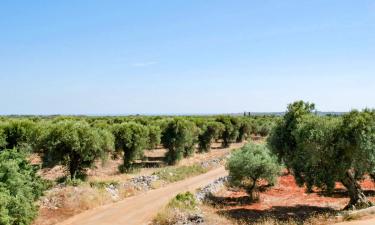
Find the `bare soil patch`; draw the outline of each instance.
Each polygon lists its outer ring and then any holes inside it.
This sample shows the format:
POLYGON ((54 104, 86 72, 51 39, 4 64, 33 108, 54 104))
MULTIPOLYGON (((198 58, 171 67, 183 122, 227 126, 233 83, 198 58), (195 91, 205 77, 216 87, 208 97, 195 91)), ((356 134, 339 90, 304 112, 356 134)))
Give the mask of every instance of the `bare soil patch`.
MULTIPOLYGON (((312 193, 307 193, 305 188, 297 186, 294 177, 290 175, 285 174, 278 178, 278 183, 275 187, 265 188, 259 194, 259 201, 255 202, 251 202, 246 193, 240 190, 226 189, 216 194, 212 199, 212 203, 215 207, 216 213, 244 224, 262 224, 266 218, 272 218, 278 221, 285 222, 292 220, 305 225, 311 218, 320 215, 332 216, 320 222, 316 221, 311 224, 328 224, 336 222, 333 217, 337 212, 345 207, 349 200, 347 196, 346 190, 338 183, 332 196, 328 196, 323 193, 316 190, 312 193)), ((374 184, 370 179, 366 179, 361 184, 371 201, 375 201, 374 184)))

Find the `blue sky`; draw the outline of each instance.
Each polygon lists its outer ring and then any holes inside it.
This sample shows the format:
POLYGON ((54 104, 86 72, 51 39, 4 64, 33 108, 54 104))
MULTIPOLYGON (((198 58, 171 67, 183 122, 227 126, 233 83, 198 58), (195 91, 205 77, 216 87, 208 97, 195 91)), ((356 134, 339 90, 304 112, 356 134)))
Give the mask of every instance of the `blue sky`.
POLYGON ((319 110, 346 111, 354 108, 375 107, 375 2, 371 0, 316 0, 312 1, 290 0, 264 0, 260 1, 244 0, 200 0, 178 1, 174 0, 148 1, 93 1, 26 1, 2 0, 0 6, 0 114, 105 114, 214 113, 253 111, 284 111, 287 103, 300 99, 315 102, 319 110))

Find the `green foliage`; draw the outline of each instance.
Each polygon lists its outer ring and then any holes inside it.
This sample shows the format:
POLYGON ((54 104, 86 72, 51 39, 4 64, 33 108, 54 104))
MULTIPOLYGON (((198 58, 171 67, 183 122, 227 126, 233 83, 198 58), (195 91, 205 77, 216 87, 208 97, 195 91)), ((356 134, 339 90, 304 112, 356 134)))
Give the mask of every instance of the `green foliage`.
POLYGON ((375 111, 365 110, 363 112, 353 111, 343 116, 343 124, 341 130, 339 147, 341 148, 342 153, 345 157, 344 165, 347 169, 351 168, 355 168, 356 176, 361 177, 366 173, 373 173, 375 170, 375 111))
POLYGON ((150 125, 149 127, 148 125, 148 146, 147 148, 151 150, 152 149, 156 149, 161 142, 161 130, 159 126, 150 125))
POLYGON ((332 192, 336 182, 341 182, 348 190, 350 201, 347 207, 357 207, 361 208, 371 205, 363 193, 360 186, 357 182, 360 179, 367 173, 371 174, 375 169, 375 112, 367 110, 362 112, 354 111, 341 117, 334 117, 330 116, 326 117, 312 114, 313 105, 301 102, 297 102, 289 106, 283 120, 279 122, 269 140, 269 144, 282 161, 293 171, 297 181, 300 185, 306 184, 309 191, 315 186, 327 191, 328 193, 332 192))
POLYGON ((11 150, 5 150, 0 153, 0 224, 5 225, 13 225, 30 224, 37 214, 37 207, 34 202, 41 196, 45 186, 41 178, 37 175, 35 170, 28 162, 24 153, 19 152, 15 149, 11 150))
POLYGON ((230 146, 230 143, 235 142, 237 139, 239 135, 239 122, 236 118, 228 116, 222 116, 216 119, 217 122, 221 122, 224 126, 224 130, 222 133, 221 138, 223 141, 223 147, 225 148, 230 146))
POLYGON ((251 121, 248 119, 243 118, 240 122, 239 127, 237 140, 235 141, 240 142, 241 142, 248 138, 248 137, 251 133, 251 121))
POLYGON ((45 155, 45 161, 48 165, 50 163, 53 165, 60 163, 66 166, 69 170, 70 175, 72 179, 75 179, 77 174, 82 175, 84 174, 84 169, 92 167, 96 159, 100 158, 105 159, 108 153, 113 150, 113 136, 107 131, 90 127, 86 122, 61 121, 51 125, 50 129, 42 139, 42 145, 47 151, 45 155))
POLYGON ((144 150, 147 146, 148 142, 148 131, 147 127, 143 126, 143 125, 132 122, 117 124, 113 126, 113 133, 115 137, 115 145, 116 151, 124 151, 124 162, 123 169, 126 171, 133 169, 133 165, 135 160, 143 157, 144 150))
POLYGON ((297 146, 295 138, 293 135, 293 131, 297 128, 298 123, 303 116, 311 113, 315 109, 315 105, 310 103, 301 101, 297 101, 289 105, 287 111, 283 117, 283 119, 278 121, 270 135, 268 139, 269 147, 272 151, 272 152, 276 154, 280 160, 284 162, 287 167, 290 168, 289 162, 293 160, 294 153, 296 150, 297 146))
POLYGON ((201 131, 198 137, 199 149, 200 152, 207 152, 210 150, 212 142, 219 137, 224 130, 224 125, 221 123, 211 121, 201 125, 201 131))
POLYGON ((183 193, 180 193, 175 196, 168 204, 168 207, 175 209, 191 210, 195 210, 197 206, 197 202, 194 196, 191 192, 187 192, 183 193))
POLYGON ((165 157, 166 162, 171 165, 175 164, 184 157, 188 157, 194 153, 194 146, 196 142, 198 134, 197 128, 193 122, 178 118, 171 121, 163 132, 162 137, 162 143, 168 150, 165 157))
MULTIPOLYGON (((26 150, 31 151, 35 146, 37 138, 37 127, 35 123, 29 120, 25 119, 20 119, 16 120, 10 120, 5 123, 0 124, 1 128, 0 130, 3 130, 3 134, 5 137, 5 142, 6 144, 4 148, 8 149, 17 148, 26 150)), ((2 143, 4 146, 4 141, 2 143)))
POLYGON ((189 166, 171 167, 169 167, 163 168, 153 174, 156 175, 161 179, 168 182, 174 182, 186 179, 186 178, 202 174, 208 171, 208 169, 203 167, 200 165, 193 165, 189 166))
POLYGON ((306 115, 302 117, 293 134, 295 138, 297 147, 289 164, 293 170, 297 183, 301 185, 305 184, 310 192, 314 185, 329 192, 331 192, 334 188, 335 182, 341 180, 338 176, 342 175, 340 171, 344 169, 339 167, 341 167, 340 153, 337 149, 336 143, 339 137, 339 131, 341 124, 341 118, 320 117, 312 115, 306 115))
POLYGON ((227 168, 229 171, 230 183, 235 186, 244 187, 251 197, 259 179, 267 180, 269 184, 273 185, 277 176, 281 169, 278 163, 276 158, 271 155, 269 149, 264 145, 251 144, 247 144, 239 150, 234 152, 229 159, 227 164, 227 168))
POLYGON ((4 133, 4 129, 0 126, 0 150, 5 148, 7 144, 6 139, 6 137, 4 133))

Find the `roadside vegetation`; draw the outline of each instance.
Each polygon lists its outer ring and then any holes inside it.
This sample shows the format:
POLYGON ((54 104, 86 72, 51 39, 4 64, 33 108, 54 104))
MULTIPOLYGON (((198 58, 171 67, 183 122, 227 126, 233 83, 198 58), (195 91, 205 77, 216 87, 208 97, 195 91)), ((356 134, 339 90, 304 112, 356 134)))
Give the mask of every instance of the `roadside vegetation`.
POLYGON ((40 117, 36 116, 22 117, 0 117, 0 166, 4 172, 0 172, 1 203, 0 208, 0 222, 6 224, 30 224, 35 216, 38 208, 36 203, 48 185, 37 175, 38 171, 59 166, 65 169, 65 178, 51 181, 56 184, 63 181, 65 185, 78 185, 83 182, 90 188, 117 187, 118 181, 103 183, 99 181, 89 183, 85 181, 89 171, 101 161, 121 159, 122 163, 118 168, 119 173, 132 173, 147 164, 159 162, 157 166, 170 165, 153 171, 155 175, 166 183, 178 181, 207 172, 210 169, 198 163, 183 166, 178 165, 181 160, 190 158, 195 154, 209 153, 214 143, 224 148, 230 147, 233 143, 240 143, 252 136, 267 137, 267 144, 249 144, 237 151, 228 159, 227 166, 230 174, 229 185, 244 190, 251 199, 256 199, 258 191, 272 188, 282 171, 292 175, 299 186, 306 187, 306 192, 313 193, 318 190, 324 195, 330 196, 335 193, 338 183, 346 189, 345 193, 349 199, 345 209, 360 209, 368 207, 373 204, 360 184, 366 177, 375 177, 375 111, 367 109, 360 111, 355 110, 343 115, 320 115, 316 113, 315 104, 299 101, 289 105, 284 116, 231 116, 227 115, 215 116, 185 116, 173 117, 151 116, 105 117, 40 117), (164 157, 146 157, 144 152, 165 149, 164 157), (39 155, 43 163, 31 165, 28 160, 31 155, 39 155), (15 202, 14 196, 25 196, 15 202), (3 175, 10 171, 15 174, 11 176, 3 175))
MULTIPOLYGON (((1 203, 0 210, 0 224, 30 224, 36 216, 38 209, 38 204, 36 203, 47 187, 42 179, 37 175, 41 170, 45 171, 60 167, 64 169, 65 176, 48 182, 50 188, 62 182, 63 185, 83 186, 87 190, 80 195, 86 197, 85 193, 92 193, 87 198, 91 206, 82 206, 82 208, 91 208, 96 199, 90 198, 97 195, 90 188, 105 190, 109 187, 117 187, 119 182, 102 181, 85 181, 89 171, 98 165, 98 162, 121 158, 123 163, 117 170, 122 173, 132 173, 145 165, 143 162, 154 162, 159 159, 148 159, 144 153, 156 149, 166 148, 166 153, 162 159, 166 164, 177 165, 165 169, 161 168, 155 172, 163 182, 172 182, 180 180, 206 172, 210 169, 198 164, 183 166, 177 166, 178 162, 182 159, 190 157, 196 153, 205 153, 210 151, 213 143, 222 143, 225 137, 225 146, 229 146, 233 143, 240 142, 257 133, 256 129, 258 121, 269 120, 270 127, 274 125, 275 117, 225 116, 191 116, 171 117, 149 116, 105 117, 66 116, 52 116, 48 117, 36 116, 10 117, 0 117, 0 152, 2 156, 0 160, 1 168, 8 171, 7 167, 12 167, 15 181, 21 182, 18 177, 22 175, 29 178, 22 178, 23 182, 11 187, 8 184, 16 184, 0 172, 1 203), (41 163, 29 163, 29 159, 35 159, 36 155, 41 157, 41 163), (33 193, 29 193, 28 179, 32 182, 33 193), (226 126, 231 133, 231 137, 225 136, 224 131, 226 126), (22 193, 24 200, 18 198, 16 204, 14 197, 22 193), (6 162, 6 156, 13 159, 6 162)), ((129 193, 119 193, 120 196, 128 196, 136 192, 129 187, 129 193)), ((100 202, 109 202, 103 198, 100 202)))
POLYGON ((182 219, 192 217, 194 217, 194 215, 199 213, 198 203, 196 200, 194 195, 190 192, 182 193, 177 195, 170 201, 164 209, 159 212, 153 221, 153 225, 168 225, 180 223, 183 223, 182 219))

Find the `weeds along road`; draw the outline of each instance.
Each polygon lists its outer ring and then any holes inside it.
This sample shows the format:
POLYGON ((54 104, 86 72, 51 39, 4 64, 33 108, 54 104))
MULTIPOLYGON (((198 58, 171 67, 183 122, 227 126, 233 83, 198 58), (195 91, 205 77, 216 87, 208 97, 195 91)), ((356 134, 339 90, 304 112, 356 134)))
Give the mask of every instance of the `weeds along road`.
POLYGON ((180 192, 189 191, 193 191, 198 188, 206 185, 218 178, 227 175, 227 171, 223 167, 219 167, 201 175, 189 178, 185 180, 170 184, 162 188, 149 191, 143 194, 127 198, 119 202, 93 209, 77 215, 59 224, 60 225, 115 225, 119 224, 126 225, 137 225, 148 224, 162 207, 164 207, 169 201, 172 198, 180 192))

